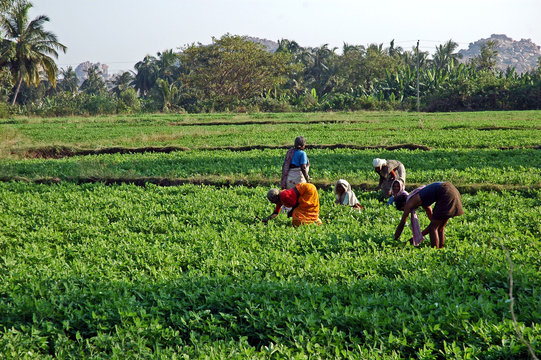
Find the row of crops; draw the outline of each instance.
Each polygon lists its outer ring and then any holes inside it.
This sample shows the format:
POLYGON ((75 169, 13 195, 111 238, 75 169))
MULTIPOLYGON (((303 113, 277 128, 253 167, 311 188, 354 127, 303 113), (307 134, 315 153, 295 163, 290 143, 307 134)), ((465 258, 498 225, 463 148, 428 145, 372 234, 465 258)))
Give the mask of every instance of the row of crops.
POLYGON ((229 358, 271 357, 283 358, 312 356, 350 358, 526 358, 527 348, 516 339, 507 301, 509 268, 502 245, 510 251, 515 265, 514 274, 515 310, 526 339, 539 347, 541 308, 541 261, 539 254, 541 191, 465 194, 462 199, 467 212, 463 217, 452 219, 448 227, 448 248, 444 251, 406 246, 391 239, 400 213, 380 203, 374 193, 359 193, 364 209, 361 213, 334 205, 331 191, 321 191, 323 226, 291 230, 285 217, 267 226, 253 221, 255 216, 268 214, 272 208, 265 199, 266 188, 218 188, 187 185, 172 188, 90 184, 37 185, 5 182, 0 185, 0 238, 1 256, 0 307, 3 328, 0 332, 0 348, 7 358, 44 356, 71 357, 171 357, 175 354, 229 358))
POLYGON ((420 116, 405 114, 367 114, 363 113, 327 114, 293 114, 298 120, 285 115, 274 124, 235 125, 242 121, 253 120, 248 116, 237 119, 230 117, 205 117, 194 119, 189 116, 141 117, 41 119, 8 119, 0 123, 3 132, 0 137, 5 144, 10 144, 10 152, 20 156, 30 147, 53 145, 90 149, 115 146, 133 147, 154 146, 180 146, 196 149, 219 146, 290 145, 298 134, 304 134, 309 144, 355 144, 359 146, 381 146, 413 143, 440 149, 472 148, 539 147, 539 134, 541 130, 541 111, 525 112, 500 112, 461 114, 424 114, 420 116), (227 125, 203 126, 178 126, 178 124, 202 123, 209 124, 218 122, 231 122, 227 125))
MULTIPOLYGON (((43 119, 21 118, 0 120, 0 359, 71 358, 143 358, 278 359, 339 358, 362 359, 526 359, 532 355, 517 335, 517 329, 537 355, 541 355, 541 127, 541 111, 448 114, 354 113, 316 114, 215 114, 43 119), (445 250, 434 250, 426 240, 417 248, 392 239, 401 214, 386 204, 374 190, 378 179, 371 166, 373 157, 401 160, 406 166, 408 187, 448 179, 460 189, 466 214, 448 221, 445 250), (309 173, 319 188, 323 226, 290 227, 291 220, 282 214, 266 226, 257 220, 274 211, 265 196, 269 186, 278 185, 285 150, 269 147, 291 144, 297 135, 304 135, 310 144, 350 144, 360 146, 415 144, 431 147, 428 151, 343 148, 306 150, 312 165, 309 173), (59 158, 30 158, 45 148, 73 149, 144 148, 154 146, 186 147, 188 151, 102 154, 59 158), (353 184, 363 208, 362 212, 335 205, 332 184, 341 177, 353 184), (215 149, 222 146, 261 146, 259 150, 235 151, 215 149), (157 186, 152 183, 184 184, 176 186, 157 186), (517 323, 509 312, 512 304, 517 323)), ((423 229, 429 222, 423 212, 419 217, 423 229)), ((412 237, 408 227, 400 240, 412 237)))
MULTIPOLYGON (((376 150, 356 150, 346 149, 324 150, 314 149, 307 152, 312 165, 310 173, 314 183, 334 183, 340 178, 346 178, 352 185, 367 184, 375 188, 378 178, 371 165, 373 158, 378 157, 399 159, 407 168, 407 179, 409 184, 422 184, 445 179, 465 189, 473 185, 486 185, 486 188, 519 188, 530 187, 539 188, 541 180, 541 164, 538 150, 530 149, 497 150, 491 149, 467 149, 459 151, 449 149, 426 151, 398 150, 394 151, 376 150)), ((277 149, 239 152, 227 151, 199 151, 175 152, 167 154, 154 153, 101 155, 54 159, 0 160, 0 173, 6 178, 23 178, 31 180, 53 178, 64 180, 91 179, 135 179, 143 177, 198 179, 207 179, 218 183, 242 179, 254 184, 261 183, 265 184, 278 183, 285 150, 277 149)))

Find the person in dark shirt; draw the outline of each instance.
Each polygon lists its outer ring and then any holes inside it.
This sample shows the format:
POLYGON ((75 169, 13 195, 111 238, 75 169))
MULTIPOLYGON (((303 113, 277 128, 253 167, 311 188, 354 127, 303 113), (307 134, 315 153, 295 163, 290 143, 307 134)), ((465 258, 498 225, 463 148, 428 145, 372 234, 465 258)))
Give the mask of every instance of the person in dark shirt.
POLYGON ((445 226, 450 218, 463 215, 464 213, 462 204, 460 194, 454 185, 449 182, 436 182, 429 185, 417 188, 408 195, 404 194, 399 195, 394 198, 394 202, 397 209, 404 212, 400 222, 395 232, 394 239, 398 240, 404 228, 408 216, 420 206, 424 208, 430 221, 430 223, 426 229, 422 231, 422 235, 430 234, 431 247, 443 248, 445 243, 445 226), (429 208, 434 203, 434 209, 429 208))

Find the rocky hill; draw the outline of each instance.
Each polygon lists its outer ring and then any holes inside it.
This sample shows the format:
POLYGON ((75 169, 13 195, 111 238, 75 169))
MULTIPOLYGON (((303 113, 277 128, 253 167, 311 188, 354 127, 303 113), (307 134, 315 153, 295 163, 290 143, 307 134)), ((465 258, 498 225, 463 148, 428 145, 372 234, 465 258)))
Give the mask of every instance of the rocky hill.
POLYGON ((106 64, 96 63, 92 63, 89 61, 87 61, 80 64, 75 68, 75 72, 80 83, 82 83, 88 77, 87 74, 88 69, 92 66, 97 66, 104 80, 107 80, 111 77, 108 73, 109 66, 106 64))
POLYGON ((246 39, 249 41, 263 45, 268 52, 274 52, 278 49, 279 45, 277 42, 271 40, 265 39, 259 39, 261 38, 247 36, 246 39))
POLYGON ((493 40, 497 44, 496 49, 498 52, 497 67, 504 72, 508 66, 515 67, 517 73, 524 73, 536 68, 538 59, 541 55, 541 47, 532 42, 530 39, 523 39, 516 41, 502 34, 492 34, 490 38, 482 39, 470 44, 467 50, 460 50, 458 53, 462 55, 462 61, 466 62, 470 59, 479 55, 481 46, 487 42, 493 40))

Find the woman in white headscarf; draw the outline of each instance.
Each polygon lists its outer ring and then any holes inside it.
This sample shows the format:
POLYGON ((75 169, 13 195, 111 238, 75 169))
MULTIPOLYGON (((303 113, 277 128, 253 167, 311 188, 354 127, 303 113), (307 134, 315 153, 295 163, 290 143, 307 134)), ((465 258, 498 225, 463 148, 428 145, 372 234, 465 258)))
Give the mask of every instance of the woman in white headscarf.
POLYGON ((387 198, 391 196, 392 189, 391 188, 394 180, 401 180, 404 185, 406 178, 406 173, 404 165, 400 162, 396 160, 388 160, 377 158, 373 159, 373 160, 373 165, 375 172, 380 176, 379 183, 377 189, 381 189, 383 196, 387 198))
POLYGON ((342 205, 348 205, 354 208, 359 209, 363 209, 359 202, 356 196, 351 188, 351 185, 345 179, 341 179, 337 181, 334 189, 335 195, 335 203, 342 205))

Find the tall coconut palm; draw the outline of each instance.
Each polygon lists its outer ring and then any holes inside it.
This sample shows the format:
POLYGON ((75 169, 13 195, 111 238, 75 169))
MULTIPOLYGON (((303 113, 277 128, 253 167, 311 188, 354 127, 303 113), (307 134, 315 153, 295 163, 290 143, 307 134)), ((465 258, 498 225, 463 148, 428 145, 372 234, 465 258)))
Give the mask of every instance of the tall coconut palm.
POLYGON ((334 83, 337 68, 336 65, 336 61, 337 57, 335 52, 338 48, 329 48, 327 43, 323 45, 312 49, 303 60, 305 67, 305 73, 304 75, 311 88, 315 88, 318 95, 329 92, 334 83))
POLYGON ((80 86, 80 90, 86 93, 95 95, 97 94, 104 93, 107 89, 106 84, 103 78, 102 72, 99 69, 97 65, 92 65, 87 71, 87 77, 80 86))
POLYGON ((135 64, 135 68, 137 72, 135 76, 134 82, 134 86, 137 91, 142 95, 147 95, 154 86, 158 77, 159 69, 156 58, 152 56, 148 55, 142 60, 135 64))
POLYGON ((44 29, 44 24, 50 20, 47 16, 41 15, 30 21, 28 14, 32 4, 25 1, 17 1, 13 5, 0 19, 0 28, 3 30, 5 38, 3 42, 6 48, 10 48, 13 55, 9 61, 9 66, 14 76, 16 89, 11 104, 15 104, 23 80, 28 84, 38 85, 40 81, 40 70, 44 70, 50 82, 55 86, 58 69, 53 57, 58 58, 58 50, 65 52, 67 48, 58 41, 55 34, 44 29))
POLYGON ((59 81, 58 86, 59 87, 61 91, 69 91, 67 92, 75 93, 78 89, 79 85, 78 84, 78 79, 73 67, 69 66, 68 68, 59 70, 62 77, 62 80, 59 81))
POLYGON ((120 74, 117 74, 114 78, 112 82, 114 86, 112 90, 112 92, 118 96, 124 91, 128 89, 131 85, 134 79, 134 77, 131 72, 126 71, 120 74))
POLYGON ((454 51, 459 47, 457 43, 449 39, 444 45, 440 45, 436 46, 436 52, 433 58, 433 63, 436 69, 443 70, 449 68, 447 67, 452 67, 458 63, 458 59, 462 56, 454 51))
POLYGON ((168 50, 157 53, 158 57, 156 63, 158 67, 158 78, 168 81, 170 84, 177 80, 180 72, 180 60, 178 54, 174 53, 173 50, 168 50))

